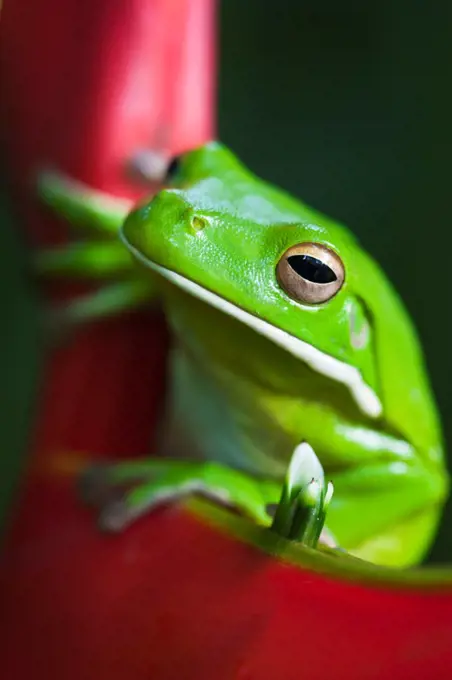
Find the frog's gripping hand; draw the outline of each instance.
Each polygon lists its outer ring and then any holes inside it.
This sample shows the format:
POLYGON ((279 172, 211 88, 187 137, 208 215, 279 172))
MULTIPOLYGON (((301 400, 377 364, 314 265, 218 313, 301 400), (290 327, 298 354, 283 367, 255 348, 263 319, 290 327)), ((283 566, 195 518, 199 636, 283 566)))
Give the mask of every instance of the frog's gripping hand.
POLYGON ((118 314, 125 310, 141 306, 154 297, 152 282, 137 269, 133 260, 119 239, 118 232, 133 204, 130 200, 116 198, 54 172, 44 172, 39 175, 37 187, 40 198, 60 216, 66 219, 79 234, 76 240, 62 247, 38 251, 33 258, 33 269, 40 278, 60 278, 97 281, 100 285, 95 292, 79 298, 54 313, 55 318, 64 323, 78 323, 118 314))
POLYGON ((202 495, 220 504, 229 506, 262 526, 271 527, 274 532, 285 538, 300 542, 314 549, 319 541, 332 547, 336 544, 327 531, 323 529, 327 510, 333 491, 331 483, 325 484, 323 470, 312 448, 304 443, 295 449, 282 490, 280 481, 257 479, 244 473, 213 462, 208 462, 153 459, 93 467, 85 473, 80 482, 82 496, 86 502, 98 508, 100 529, 110 532, 118 532, 130 525, 134 520, 162 504, 194 494, 202 495), (271 519, 271 508, 276 505, 273 523, 271 519))
POLYGON ((246 474, 212 462, 199 462, 159 459, 144 459, 146 460, 93 467, 84 474, 80 482, 80 490, 85 501, 99 509, 99 524, 101 529, 111 532, 118 532, 130 525, 134 520, 164 503, 172 501, 194 494, 202 495, 224 505, 233 507, 260 524, 269 525, 271 519, 267 512, 267 507, 276 502, 280 493, 280 484, 272 481, 254 479, 246 474))

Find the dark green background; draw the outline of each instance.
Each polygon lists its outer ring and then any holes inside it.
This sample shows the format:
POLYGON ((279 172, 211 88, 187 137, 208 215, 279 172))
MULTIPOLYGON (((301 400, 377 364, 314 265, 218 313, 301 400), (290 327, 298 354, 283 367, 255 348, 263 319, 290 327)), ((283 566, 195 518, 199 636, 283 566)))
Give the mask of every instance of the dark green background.
MULTIPOLYGON (((443 416, 447 440, 452 451, 452 421, 448 416, 452 403, 449 381, 452 371, 449 322, 452 237, 449 212, 452 104, 448 95, 452 80, 451 26, 449 4, 401 0, 367 3, 360 0, 223 0, 220 9, 220 59, 219 126, 221 139, 229 145, 259 174, 291 190, 307 202, 350 225, 369 251, 378 259, 400 291, 415 320, 423 340, 432 379, 443 416)), ((23 273, 20 247, 4 227, 0 233, 0 305, 3 331, 0 335, 2 386, 0 393, 0 479, 8 480, 5 470, 14 456, 20 461, 33 386, 32 378, 37 366, 35 314, 23 273)), ((452 508, 449 503, 432 559, 452 560, 450 521, 452 508)))

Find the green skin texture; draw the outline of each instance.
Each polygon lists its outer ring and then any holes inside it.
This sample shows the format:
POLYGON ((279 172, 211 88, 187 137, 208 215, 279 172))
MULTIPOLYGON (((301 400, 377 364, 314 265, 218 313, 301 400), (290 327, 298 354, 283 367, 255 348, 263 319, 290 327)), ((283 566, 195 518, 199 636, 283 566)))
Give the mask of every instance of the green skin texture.
POLYGON ((170 186, 123 218, 127 208, 55 176, 43 175, 40 188, 44 200, 73 222, 97 233, 97 241, 37 255, 41 274, 93 277, 107 282, 94 297, 65 310, 67 319, 77 321, 115 312, 158 296, 174 335, 171 366, 171 390, 161 452, 179 459, 188 454, 196 460, 140 461, 108 467, 108 482, 114 484, 129 480, 140 482, 115 508, 103 508, 106 524, 122 526, 163 500, 197 489, 236 506, 260 523, 270 524, 265 504, 278 502, 285 473, 295 447, 304 440, 312 446, 335 490, 328 512, 327 527, 341 546, 358 557, 390 566, 407 566, 420 562, 432 540, 448 489, 440 426, 416 332, 398 296, 380 268, 360 246, 349 230, 254 176, 220 143, 210 143, 183 156, 170 186), (364 414, 345 385, 308 367, 306 363, 235 317, 231 307, 226 312, 191 294, 170 277, 172 271, 256 317, 356 369, 379 397, 384 411, 377 418, 364 414), (323 304, 303 304, 291 298, 278 283, 275 267, 288 247, 305 241, 325 245, 339 256, 345 268, 345 283, 334 297, 323 304), (364 330, 366 340, 358 346, 352 338, 364 330), (116 230, 122 222, 121 241, 115 240, 116 230), (137 269, 126 249, 141 263, 137 269))

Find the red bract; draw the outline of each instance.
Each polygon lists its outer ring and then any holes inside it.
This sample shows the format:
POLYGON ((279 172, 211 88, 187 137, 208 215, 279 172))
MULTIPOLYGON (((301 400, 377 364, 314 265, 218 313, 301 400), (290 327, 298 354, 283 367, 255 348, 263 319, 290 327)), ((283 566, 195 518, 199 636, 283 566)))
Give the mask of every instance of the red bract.
MULTIPOLYGON (((72 679, 141 680, 156 678, 230 679, 323 678, 449 678, 452 673, 452 592, 385 589, 343 582, 285 562, 186 509, 167 509, 143 519, 120 537, 104 537, 95 530, 92 514, 80 505, 74 492, 74 471, 95 455, 112 457, 147 454, 162 398, 167 337, 161 317, 145 312, 85 329, 50 358, 40 400, 29 474, 8 539, 1 574, 0 675, 8 680, 72 679)), ((213 101, 212 0, 5 0, 1 18, 1 128, 8 155, 9 177, 30 245, 34 246, 66 239, 66 227, 52 218, 29 197, 33 174, 39 166, 51 164, 94 186, 118 195, 139 197, 144 191, 126 179, 127 160, 141 148, 176 153, 212 137, 213 101)), ((52 299, 74 293, 74 288, 48 290, 52 299)))
POLYGON ((49 470, 37 471, 18 519, 3 573, 5 586, 2 597, 4 624, 1 655, 2 677, 21 680, 54 678, 95 680, 206 679, 285 680, 343 678, 350 680, 369 678, 407 679, 450 678, 452 670, 452 591, 383 589, 344 582, 283 562, 254 546, 239 541, 230 533, 183 509, 167 509, 141 521, 119 537, 99 536, 89 511, 82 512, 73 497, 71 484, 49 470))

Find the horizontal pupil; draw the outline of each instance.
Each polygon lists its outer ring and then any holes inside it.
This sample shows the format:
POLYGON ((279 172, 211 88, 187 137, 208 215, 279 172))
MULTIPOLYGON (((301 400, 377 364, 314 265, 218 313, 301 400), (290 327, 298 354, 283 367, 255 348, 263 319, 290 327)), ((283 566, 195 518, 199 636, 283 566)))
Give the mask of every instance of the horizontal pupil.
POLYGON ((309 255, 292 255, 287 258, 288 263, 293 270, 299 275, 305 279, 314 283, 321 284, 326 284, 335 281, 337 278, 333 270, 327 265, 320 260, 309 255))

